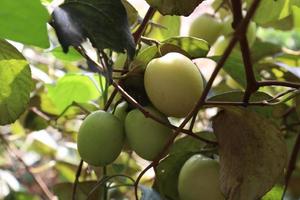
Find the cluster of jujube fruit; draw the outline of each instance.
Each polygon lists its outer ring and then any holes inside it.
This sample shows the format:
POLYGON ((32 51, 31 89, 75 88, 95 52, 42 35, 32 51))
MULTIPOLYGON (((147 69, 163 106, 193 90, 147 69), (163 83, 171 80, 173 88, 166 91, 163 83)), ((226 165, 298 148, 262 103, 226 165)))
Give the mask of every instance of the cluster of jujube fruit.
POLYGON ((149 117, 147 117, 138 109, 133 109, 128 112, 128 103, 124 102, 116 106, 114 113, 101 111, 97 111, 89 115, 83 122, 80 128, 78 136, 78 151, 83 160, 92 165, 99 166, 103 166, 109 164, 115 160, 122 150, 125 140, 131 149, 136 152, 139 156, 147 160, 154 160, 160 153, 163 149, 171 135, 172 131, 166 124, 170 124, 167 117, 184 117, 191 111, 202 94, 203 88, 203 82, 201 74, 197 67, 190 59, 179 53, 169 53, 164 56, 151 60, 145 69, 144 82, 146 92, 152 104, 144 107, 145 110, 165 124, 160 123, 149 117))
MULTIPOLYGON (((133 151, 142 158, 151 161, 164 156, 166 146, 172 135, 172 130, 169 125, 168 117, 182 118, 188 115, 193 109, 200 98, 204 89, 204 83, 200 72, 197 66, 187 57, 179 53, 171 52, 160 57, 152 59, 147 65, 144 71, 143 82, 149 104, 144 107, 146 113, 124 101, 117 105, 113 111, 106 112, 101 110, 90 114, 83 122, 80 128, 78 136, 78 150, 82 159, 88 163, 95 166, 105 166, 112 163, 119 155, 125 146, 133 151), (146 112, 155 117, 159 122, 148 116, 146 112)), ((180 197, 184 200, 194 200, 199 199, 216 200, 220 200, 224 199, 219 187, 219 164, 217 160, 207 158, 199 154, 196 154, 188 159, 182 167, 178 179, 178 190, 180 197)), ((210 15, 205 14, 198 17, 192 24, 189 34, 195 37, 202 38, 215 47, 215 54, 222 54, 229 41, 232 36, 233 30, 231 26, 232 21, 232 17, 226 17, 222 23, 210 15), (220 35, 223 35, 220 40, 220 35)), ((246 36, 251 46, 255 40, 256 24, 251 22, 246 36)))

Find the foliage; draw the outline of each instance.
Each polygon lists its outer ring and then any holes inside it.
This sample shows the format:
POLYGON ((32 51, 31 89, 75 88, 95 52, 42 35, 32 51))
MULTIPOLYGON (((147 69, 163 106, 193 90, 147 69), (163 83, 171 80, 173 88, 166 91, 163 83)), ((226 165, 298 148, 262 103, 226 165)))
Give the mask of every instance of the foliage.
MULTIPOLYGON (((164 199, 179 200, 178 177, 185 162, 195 154, 200 154, 220 163, 220 190, 228 200, 282 199, 291 200, 300 198, 300 68, 299 64, 300 46, 300 4, 298 0, 190 0, 145 0, 149 7, 145 15, 136 0, 66 0, 58 5, 56 0, 24 0, 20 1, 2 0, 0 4, 0 185, 0 199, 32 200, 39 199, 53 199, 54 195, 61 199, 130 199, 157 200, 164 199), (184 55, 195 63, 201 72, 195 76, 202 76, 204 89, 199 100, 193 102, 194 108, 181 118, 153 114, 144 108, 153 106, 144 85, 144 75, 149 62, 171 52, 176 52, 184 55), (90 113, 101 110, 109 113, 125 132, 124 121, 136 127, 137 122, 126 114, 136 109, 144 121, 156 123, 170 132, 158 143, 156 138, 151 138, 151 131, 142 120, 132 139, 139 152, 135 152, 126 137, 121 154, 112 163, 103 167, 96 167, 82 161, 77 149, 77 135, 82 122, 90 113), (192 22, 202 15, 208 15, 220 27, 215 34, 209 23, 204 26, 192 22), (198 33, 218 36, 212 45, 202 36, 184 34, 192 27, 198 33), (255 42, 247 41, 246 33, 249 22, 256 26, 255 42), (140 151, 149 154, 147 148, 161 151, 146 160, 138 156, 140 151), (140 137, 140 131, 149 135, 140 137), (233 19, 230 29, 228 19, 233 19), (160 147, 154 146, 160 142, 160 147)), ((97 158, 97 145, 84 144, 96 152, 92 157, 97 158)), ((159 90, 160 84, 154 84, 152 78, 147 83, 159 90)), ((184 75, 179 73, 177 80, 185 82, 184 75)), ((94 129, 92 136, 102 130, 94 129)), ((114 147, 110 142, 102 146, 114 147)), ((178 93, 178 88, 173 88, 173 93, 178 93)), ((180 101, 175 107, 182 106, 180 101)), ((94 138, 88 138, 95 143, 94 138)))

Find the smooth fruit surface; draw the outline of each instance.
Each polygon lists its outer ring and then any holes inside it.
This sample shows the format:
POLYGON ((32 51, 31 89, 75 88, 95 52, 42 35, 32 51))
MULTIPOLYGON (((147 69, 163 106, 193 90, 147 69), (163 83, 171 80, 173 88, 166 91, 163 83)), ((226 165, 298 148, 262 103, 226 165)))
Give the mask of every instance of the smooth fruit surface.
POLYGON ((216 161, 202 156, 197 154, 188 159, 183 166, 181 170, 179 175, 178 186, 178 190, 181 200, 225 200, 221 193, 219 179, 219 163, 216 161))
POLYGON ((109 113, 102 111, 96 111, 88 116, 83 122, 79 130, 77 141, 77 145, 79 153, 82 159, 86 162, 92 165, 97 166, 104 166, 113 162, 117 158, 121 151, 123 146, 124 140, 124 129, 123 125, 119 119, 113 115, 109 113))
POLYGON ((215 41, 216 41, 220 34, 222 30, 222 25, 217 19, 212 16, 208 14, 203 14, 196 18, 192 23, 190 27, 189 34, 189 36, 191 36, 206 40, 211 46, 215 41))
POLYGON ((203 80, 200 72, 197 67, 190 59, 183 55, 178 53, 168 53, 162 57, 154 59, 148 63, 145 73, 144 80, 145 89, 148 96, 153 105, 161 112, 168 116, 177 117, 185 117, 193 108, 200 97, 203 91, 203 80))
MULTIPOLYGON (((172 132, 172 130, 150 118, 146 118, 143 113, 136 109, 129 112, 125 120, 125 127, 126 137, 130 147, 141 157, 147 160, 152 160, 160 153, 167 142, 172 132)), ((166 117, 154 109, 149 107, 145 108, 155 116, 160 118, 168 123, 168 121, 166 117)))
POLYGON ((127 114, 128 104, 128 103, 124 101, 120 103, 116 106, 114 114, 117 118, 119 118, 121 122, 124 122, 127 114))

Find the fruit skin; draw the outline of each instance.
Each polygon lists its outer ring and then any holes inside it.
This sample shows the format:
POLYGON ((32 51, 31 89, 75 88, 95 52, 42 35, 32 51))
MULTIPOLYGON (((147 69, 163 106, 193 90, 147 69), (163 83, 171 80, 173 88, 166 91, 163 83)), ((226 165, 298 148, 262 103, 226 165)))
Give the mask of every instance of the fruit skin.
POLYGON ((121 122, 124 122, 127 114, 128 104, 126 101, 124 101, 120 103, 116 106, 114 114, 118 119, 120 119, 121 122))
POLYGON ((145 71, 144 80, 145 89, 148 96, 153 105, 161 112, 168 116, 177 117, 184 117, 192 110, 196 103, 199 99, 203 91, 203 80, 199 70, 195 64, 191 60, 185 56, 181 54, 172 52, 167 54, 162 57, 151 60, 147 66, 145 71))
POLYGON ((83 122, 79 130, 77 141, 78 152, 83 160, 91 165, 96 166, 104 166, 109 164, 113 162, 117 158, 121 151, 123 146, 125 136, 124 132, 124 128, 122 122, 116 117, 110 113, 102 111, 96 111, 87 116, 87 117, 83 122))
POLYGON ((189 36, 191 36, 206 40, 211 46, 215 41, 216 41, 220 34, 223 28, 221 23, 215 18, 211 15, 207 14, 203 14, 196 18, 192 23, 189 30, 189 36))
MULTIPOLYGON (((150 118, 146 118, 142 112, 137 109, 133 109, 135 110, 130 111, 127 116, 125 120, 125 127, 126 137, 130 147, 141 157, 147 160, 153 160, 160 153, 167 142, 170 136, 171 136, 172 130, 150 118)), ((151 107, 144 108, 152 114, 168 123, 168 119, 164 115, 160 113, 151 107)))
POLYGON ((198 154, 196 154, 187 160, 181 169, 179 176, 178 183, 178 190, 180 197, 180 199, 185 200, 224 200, 223 196, 220 189, 219 176, 219 163, 215 160, 210 159, 198 154))

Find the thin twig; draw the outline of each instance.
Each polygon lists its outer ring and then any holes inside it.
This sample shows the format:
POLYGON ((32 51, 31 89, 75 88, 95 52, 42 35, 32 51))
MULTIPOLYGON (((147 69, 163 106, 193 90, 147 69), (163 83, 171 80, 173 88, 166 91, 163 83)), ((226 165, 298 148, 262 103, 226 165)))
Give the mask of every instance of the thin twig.
POLYGON ((290 179, 292 174, 295 169, 298 155, 300 148, 300 132, 298 135, 294 146, 293 149, 289 163, 285 178, 285 185, 281 200, 282 199, 283 200, 287 189, 289 184, 290 179))
POLYGON ((17 159, 23 166, 27 172, 29 174, 32 176, 34 181, 41 190, 45 197, 50 200, 54 199, 54 195, 51 193, 49 189, 45 183, 41 178, 41 177, 37 175, 32 172, 30 167, 26 164, 22 157, 16 152, 18 151, 12 144, 7 141, 5 137, 1 134, 0 133, 0 138, 2 141, 6 148, 8 153, 9 153, 17 159))
POLYGON ((81 160, 77 168, 77 170, 75 178, 73 185, 72 192, 72 200, 76 200, 76 196, 77 186, 79 182, 79 178, 81 174, 83 164, 83 160, 81 160))
POLYGON ((299 89, 300 87, 300 83, 289 82, 285 81, 284 81, 268 80, 264 81, 259 81, 258 83, 259 87, 270 86, 279 86, 292 88, 299 89))
POLYGON ((140 40, 145 31, 150 20, 153 16, 156 10, 154 8, 150 7, 147 12, 141 24, 137 30, 133 35, 135 43, 137 44, 140 40))
MULTIPOLYGON (((242 33, 241 31, 239 37, 240 47, 242 54, 244 64, 247 83, 246 89, 244 95, 243 101, 245 105, 245 107, 248 103, 252 94, 257 91, 259 87, 255 78, 255 76, 251 59, 251 55, 249 46, 246 35, 247 31, 246 27, 242 33)), ((241 0, 232 0, 232 8, 234 17, 233 22, 233 28, 236 29, 238 25, 241 21, 243 19, 242 10, 242 5, 241 0)))

